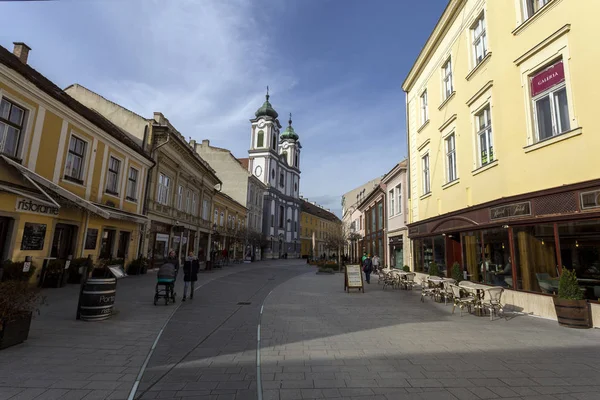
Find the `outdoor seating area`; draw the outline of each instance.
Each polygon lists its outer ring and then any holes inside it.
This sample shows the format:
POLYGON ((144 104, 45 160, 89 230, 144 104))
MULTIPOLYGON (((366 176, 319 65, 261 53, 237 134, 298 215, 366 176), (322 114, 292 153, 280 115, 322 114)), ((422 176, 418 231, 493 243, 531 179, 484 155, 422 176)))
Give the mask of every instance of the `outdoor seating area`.
MULTIPOLYGON (((421 302, 425 302, 425 299, 430 298, 437 303, 452 304, 452 314, 459 308, 461 317, 464 311, 477 316, 489 316, 491 321, 496 316, 502 317, 504 313, 504 307, 502 303, 503 287, 486 285, 468 281, 462 281, 457 283, 455 279, 450 278, 426 275, 420 279, 419 287, 421 291, 421 302)), ((393 289, 412 290, 415 285, 416 273, 392 269, 384 269, 380 271, 378 283, 383 285, 384 291, 388 286, 393 289)))

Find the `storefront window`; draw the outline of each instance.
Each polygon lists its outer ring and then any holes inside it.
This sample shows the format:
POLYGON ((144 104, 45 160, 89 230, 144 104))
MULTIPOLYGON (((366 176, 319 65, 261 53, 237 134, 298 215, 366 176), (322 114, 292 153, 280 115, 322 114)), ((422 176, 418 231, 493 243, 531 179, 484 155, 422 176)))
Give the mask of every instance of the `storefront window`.
POLYGON ((433 262, 433 242, 431 238, 425 238, 427 239, 423 239, 423 272, 428 273, 431 262, 433 262))
POLYGON ((535 226, 515 227, 513 230, 515 250, 515 260, 517 267, 517 288, 522 290, 549 294, 558 293, 558 268, 556 258, 556 245, 554 239, 554 224, 540 224, 535 226))
POLYGON ((484 260, 480 269, 480 282, 497 286, 512 287, 512 263, 510 257, 510 247, 508 229, 497 228, 483 231, 484 255, 484 260))
POLYGON ((463 258, 463 264, 465 265, 467 273, 467 280, 475 282, 480 282, 482 278, 480 271, 480 267, 482 264, 481 232, 467 232, 462 234, 463 258))
POLYGON ((598 300, 600 297, 600 220, 584 221, 558 224, 561 260, 563 268, 575 270, 580 287, 585 290, 585 297, 588 299, 598 300))
POLYGON ((421 239, 417 239, 413 240, 413 267, 415 271, 419 272, 423 272, 423 240, 421 239))
POLYGON ((446 267, 445 236, 436 236, 433 238, 434 244, 434 260, 438 266, 440 273, 446 273, 446 267))

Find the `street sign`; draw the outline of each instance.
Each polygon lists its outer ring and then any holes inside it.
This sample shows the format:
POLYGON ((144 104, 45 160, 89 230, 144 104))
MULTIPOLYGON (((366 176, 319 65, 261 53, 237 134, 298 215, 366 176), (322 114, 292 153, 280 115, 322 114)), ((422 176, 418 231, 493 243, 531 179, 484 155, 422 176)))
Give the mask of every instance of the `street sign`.
POLYGON ((23 265, 23 272, 29 272, 31 266, 31 262, 29 261, 25 261, 23 265))
POLYGON ((345 269, 345 285, 344 289, 349 292, 351 288, 355 288, 364 293, 364 287, 362 273, 360 265, 347 265, 345 269))

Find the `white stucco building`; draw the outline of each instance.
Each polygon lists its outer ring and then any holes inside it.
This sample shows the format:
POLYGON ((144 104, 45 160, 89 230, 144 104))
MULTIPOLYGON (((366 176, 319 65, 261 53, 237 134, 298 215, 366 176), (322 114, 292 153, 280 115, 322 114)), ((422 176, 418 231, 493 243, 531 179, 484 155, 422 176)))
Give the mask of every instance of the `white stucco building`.
POLYGON ((388 246, 387 257, 385 264, 394 268, 401 268, 405 265, 410 266, 410 243, 408 237, 408 229, 406 225, 408 221, 407 192, 407 160, 403 160, 384 176, 381 181, 385 188, 385 192, 387 209, 386 216, 387 220, 386 229, 386 242, 388 246))

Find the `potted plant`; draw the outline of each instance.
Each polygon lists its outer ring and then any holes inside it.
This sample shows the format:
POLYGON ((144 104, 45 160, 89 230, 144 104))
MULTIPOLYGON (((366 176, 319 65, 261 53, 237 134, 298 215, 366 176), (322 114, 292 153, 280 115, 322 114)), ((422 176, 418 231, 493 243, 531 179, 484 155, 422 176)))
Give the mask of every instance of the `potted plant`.
POLYGON ((64 286, 63 279, 64 261, 60 260, 51 260, 46 264, 45 272, 43 276, 42 287, 45 288, 58 288, 64 286))
POLYGON ((13 262, 10 260, 6 260, 1 264, 2 272, 3 270, 1 279, 4 283, 4 281, 11 281, 15 280, 28 282, 33 275, 35 271, 35 267, 31 265, 29 271, 23 273, 24 262, 13 262))
POLYGON ((80 284, 83 270, 83 268, 88 261, 88 258, 83 257, 81 258, 77 258, 72 260, 68 270, 68 283, 80 284))
POLYGON ((458 262, 454 262, 451 272, 452 278, 458 283, 462 281, 464 279, 463 274, 462 268, 461 268, 459 263, 458 262))
POLYGON ((39 312, 39 306, 45 300, 41 297, 38 289, 25 281, 19 280, 9 280, 0 283, 0 349, 2 349, 24 342, 28 337, 33 311, 39 312))
POLYGON ((439 270, 438 266, 436 262, 432 262, 429 267, 429 275, 438 277, 439 275, 439 270))
POLYGON ((410 267, 408 265, 404 265, 403 267, 403 271, 406 272, 410 272, 410 267))
POLYGON ((562 273, 560 278, 559 285, 558 295, 553 297, 554 303, 559 325, 567 327, 584 329, 593 327, 588 303, 585 299, 582 291, 578 283, 575 272, 563 267, 562 273))

